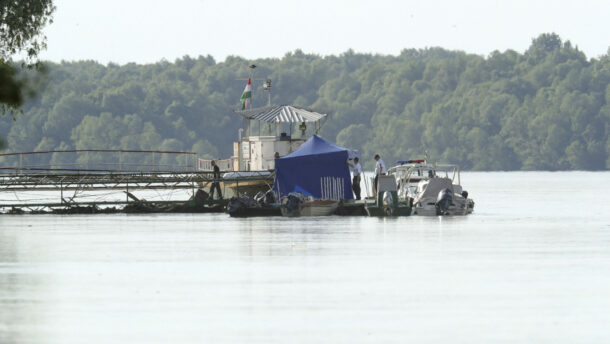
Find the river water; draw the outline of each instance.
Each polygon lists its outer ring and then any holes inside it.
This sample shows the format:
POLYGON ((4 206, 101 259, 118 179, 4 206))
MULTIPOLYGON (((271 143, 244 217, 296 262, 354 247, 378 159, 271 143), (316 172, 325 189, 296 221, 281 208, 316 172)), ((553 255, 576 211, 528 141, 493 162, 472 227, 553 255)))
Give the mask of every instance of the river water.
POLYGON ((457 343, 609 343, 610 335, 610 172, 522 172, 462 173, 462 184, 476 203, 474 214, 463 217, 416 217, 384 219, 362 217, 278 218, 233 219, 224 214, 86 215, 0 215, 0 343, 457 343))

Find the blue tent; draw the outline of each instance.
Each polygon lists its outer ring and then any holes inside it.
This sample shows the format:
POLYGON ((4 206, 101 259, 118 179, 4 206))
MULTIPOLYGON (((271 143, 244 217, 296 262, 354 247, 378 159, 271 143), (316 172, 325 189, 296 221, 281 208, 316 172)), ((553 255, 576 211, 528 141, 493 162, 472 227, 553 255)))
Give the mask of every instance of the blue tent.
POLYGON ((314 135, 297 150, 285 156, 275 160, 275 174, 274 189, 281 197, 295 191, 310 195, 317 199, 353 199, 349 168, 346 161, 354 155, 352 151, 334 144, 314 135))

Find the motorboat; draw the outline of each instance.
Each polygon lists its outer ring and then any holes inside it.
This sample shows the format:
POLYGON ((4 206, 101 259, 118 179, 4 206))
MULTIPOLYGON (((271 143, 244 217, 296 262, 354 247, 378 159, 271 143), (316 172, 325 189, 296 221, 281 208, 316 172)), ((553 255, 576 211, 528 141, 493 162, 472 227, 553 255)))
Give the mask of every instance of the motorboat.
POLYGON ((253 197, 251 197, 246 194, 231 198, 226 208, 226 212, 232 217, 249 217, 272 216, 281 216, 280 204, 275 203, 275 197, 273 191, 271 189, 265 193, 259 192, 253 197))
POLYGON ((397 161, 398 165, 388 169, 388 173, 396 178, 399 199, 413 201, 412 214, 425 216, 448 215, 464 215, 472 213, 474 209, 474 201, 468 197, 468 192, 461 187, 460 169, 458 165, 429 163, 425 160, 410 160, 406 161, 397 161))

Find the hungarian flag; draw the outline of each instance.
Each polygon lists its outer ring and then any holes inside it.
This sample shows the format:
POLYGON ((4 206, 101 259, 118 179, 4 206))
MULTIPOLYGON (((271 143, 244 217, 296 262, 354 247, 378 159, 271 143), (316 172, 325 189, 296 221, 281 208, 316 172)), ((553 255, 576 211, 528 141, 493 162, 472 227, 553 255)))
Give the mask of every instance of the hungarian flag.
POLYGON ((251 80, 249 77, 248 82, 241 96, 241 99, 240 99, 242 106, 242 110, 244 110, 249 107, 248 106, 251 100, 251 80))

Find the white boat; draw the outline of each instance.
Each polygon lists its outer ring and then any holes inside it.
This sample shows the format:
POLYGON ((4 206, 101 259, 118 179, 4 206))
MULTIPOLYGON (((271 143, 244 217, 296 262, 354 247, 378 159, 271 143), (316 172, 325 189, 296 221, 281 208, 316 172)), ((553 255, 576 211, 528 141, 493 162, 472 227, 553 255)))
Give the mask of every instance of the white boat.
POLYGON ((423 160, 410 160, 408 161, 398 161, 399 165, 388 169, 388 174, 394 175, 397 181, 399 198, 405 200, 412 200, 413 204, 412 214, 425 216, 448 215, 464 215, 472 213, 474 209, 474 201, 468 197, 468 192, 461 187, 460 169, 458 165, 448 164, 430 164, 423 160))
POLYGON ((339 201, 333 200, 314 199, 310 196, 306 196, 299 193, 290 193, 288 196, 283 198, 281 205, 281 210, 282 216, 289 217, 314 216, 329 216, 335 213, 339 205, 339 201))

